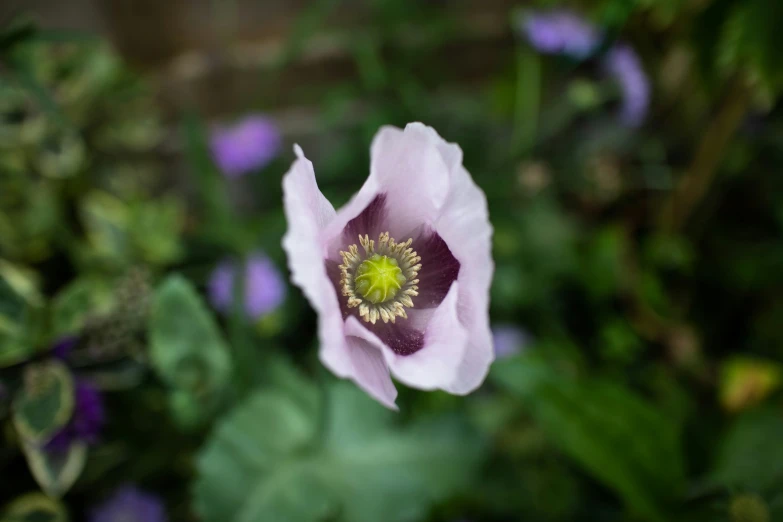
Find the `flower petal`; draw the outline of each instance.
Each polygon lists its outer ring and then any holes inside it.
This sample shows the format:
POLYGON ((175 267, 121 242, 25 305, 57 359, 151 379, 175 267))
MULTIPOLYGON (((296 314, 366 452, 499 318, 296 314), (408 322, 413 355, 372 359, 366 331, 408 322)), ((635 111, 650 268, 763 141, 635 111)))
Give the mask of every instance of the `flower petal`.
POLYGON ((418 295, 415 301, 416 308, 428 308, 438 306, 444 298, 458 276, 460 269, 460 264, 451 252, 448 246, 441 236, 429 229, 414 241, 414 246, 421 259, 422 266, 418 274, 419 283, 418 295))
MULTIPOLYGON (((397 356, 390 365, 393 375, 408 386, 426 390, 441 389, 449 391, 458 377, 459 368, 468 347, 468 332, 461 323, 458 314, 459 285, 455 282, 441 303, 431 315, 424 330, 424 346, 420 351, 408 356, 397 356)), ((417 313, 423 315, 424 311, 410 312, 411 318, 415 323, 417 313)))
MULTIPOLYGON (((346 340, 349 354, 353 364, 351 379, 372 397, 388 408, 395 410, 398 409, 395 403, 397 391, 392 381, 387 364, 381 351, 378 347, 362 338, 353 336, 347 336, 346 340)), ((359 321, 351 315, 346 323, 354 321, 359 321)))
POLYGON ((494 266, 491 255, 491 241, 492 229, 489 220, 486 198, 464 167, 460 165, 452 170, 449 194, 442 211, 433 228, 441 236, 461 266, 457 282, 459 286, 458 312, 460 321, 468 331, 469 343, 456 378, 446 389, 452 393, 465 394, 479 386, 485 377, 494 358, 492 339, 489 323, 489 292, 494 266))
MULTIPOLYGON (((371 150, 371 163, 370 174, 359 192, 338 213, 337 217, 325 234, 330 239, 329 252, 331 258, 335 259, 339 250, 344 248, 346 239, 342 237, 347 225, 361 214, 380 196, 384 198, 383 220, 373 222, 400 242, 414 236, 416 228, 434 222, 445 201, 448 191, 450 163, 462 160, 459 148, 446 143, 430 128, 418 123, 408 125, 404 130, 389 126, 382 127, 374 138, 371 150)), ((349 237, 346 241, 355 242, 355 237, 349 237)), ((357 232, 352 226, 349 233, 357 232)), ((372 234, 373 230, 367 230, 366 234, 372 234)))
POLYGON ((431 223, 444 203, 448 192, 450 166, 440 146, 448 146, 434 130, 419 123, 411 123, 403 130, 392 127, 382 127, 373 140, 371 151, 371 172, 369 176, 378 178, 378 184, 386 195, 388 208, 393 217, 389 232, 400 241, 405 241, 418 226, 431 223))
POLYGON ((381 233, 386 232, 385 228, 388 221, 388 211, 386 205, 386 198, 385 194, 377 194, 370 202, 356 217, 347 222, 343 230, 343 241, 347 244, 355 244, 359 236, 367 235, 371 238, 376 239, 381 233))
MULTIPOLYGON (((346 334, 364 339, 381 351, 393 375, 400 381, 411 387, 426 390, 442 389, 450 390, 459 376, 460 367, 468 345, 468 333, 459 320, 457 303, 459 290, 456 282, 439 307, 435 309, 410 311, 408 321, 402 321, 400 324, 423 332, 423 348, 410 354, 398 352, 389 347, 396 339, 384 339, 384 335, 377 335, 375 330, 367 326, 351 315, 346 322, 346 334)), ((391 326, 388 330, 392 336, 395 332, 395 328, 391 326)), ((399 335, 405 334, 396 329, 399 335)))
POLYGON ((295 146, 296 160, 283 180, 284 204, 286 216, 289 227, 283 239, 283 247, 287 254, 293 282, 300 288, 318 314, 319 322, 320 357, 323 363, 338 376, 347 377, 352 375, 353 366, 344 337, 342 315, 336 291, 327 274, 323 260, 325 256, 322 237, 323 231, 335 218, 335 210, 318 189, 312 163, 306 159, 300 147, 295 146))
POLYGON ((408 312, 409 320, 398 319, 394 324, 379 321, 375 324, 367 323, 362 323, 365 327, 379 338, 381 342, 393 352, 398 355, 407 356, 415 353, 424 348, 425 340, 423 331, 426 326, 426 320, 432 315, 431 311, 426 316, 422 314, 422 309, 408 312), (414 321, 411 320, 411 315, 418 320, 419 329, 413 326, 414 321))

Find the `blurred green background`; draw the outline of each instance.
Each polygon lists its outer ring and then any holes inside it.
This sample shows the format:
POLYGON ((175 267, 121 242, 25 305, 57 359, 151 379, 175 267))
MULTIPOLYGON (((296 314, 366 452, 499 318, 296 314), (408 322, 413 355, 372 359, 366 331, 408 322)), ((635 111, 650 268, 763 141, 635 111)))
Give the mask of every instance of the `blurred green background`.
POLYGON ((0 11, 0 521, 406 522, 512 521, 783 522, 783 195, 783 118, 777 100, 783 86, 783 3, 776 0, 604 0, 573 2, 408 0, 6 1, 0 11), (400 414, 391 413, 324 369, 317 360, 316 316, 297 288, 291 287, 280 241, 285 229, 281 184, 298 142, 313 161, 321 190, 337 207, 347 201, 368 174, 370 141, 380 125, 423 121, 463 148, 465 165, 489 199, 496 267, 490 313, 499 356, 483 386, 467 398, 400 388, 400 414))

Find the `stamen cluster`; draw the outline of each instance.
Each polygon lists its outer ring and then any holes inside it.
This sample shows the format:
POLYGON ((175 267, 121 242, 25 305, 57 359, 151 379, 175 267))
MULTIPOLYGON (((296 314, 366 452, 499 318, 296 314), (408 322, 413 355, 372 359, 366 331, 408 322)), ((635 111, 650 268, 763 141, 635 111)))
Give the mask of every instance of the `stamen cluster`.
POLYGON ((386 232, 379 235, 378 241, 371 240, 368 235, 359 235, 359 242, 364 252, 355 244, 349 246, 347 251, 340 252, 343 262, 340 266, 341 274, 340 284, 349 308, 359 307, 359 316, 367 322, 375 324, 379 318, 385 323, 394 323, 397 317, 407 318, 405 307, 414 307, 412 298, 418 295, 418 273, 422 266, 420 256, 410 247, 412 239, 399 244, 386 232))

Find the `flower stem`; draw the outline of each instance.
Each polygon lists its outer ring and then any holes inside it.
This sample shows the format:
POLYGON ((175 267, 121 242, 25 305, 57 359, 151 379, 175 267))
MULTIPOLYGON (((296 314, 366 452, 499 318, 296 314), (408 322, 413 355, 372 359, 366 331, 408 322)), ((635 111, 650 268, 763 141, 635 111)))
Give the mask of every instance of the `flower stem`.
POLYGON ((535 144, 537 136, 540 99, 540 83, 541 70, 540 60, 537 54, 526 50, 519 50, 517 58, 516 96, 514 104, 514 126, 512 138, 512 149, 519 157, 529 153, 535 144))
POLYGON ((695 209, 708 191, 715 177, 716 172, 732 138, 741 123, 749 105, 751 92, 744 78, 737 76, 730 81, 718 111, 704 132, 686 176, 675 190, 671 192, 669 199, 665 203, 659 218, 659 228, 671 233, 676 233, 684 226, 695 209))
POLYGON ((233 300, 228 325, 230 344, 234 354, 234 367, 236 387, 240 396, 247 394, 253 386, 253 376, 254 360, 253 345, 248 336, 247 320, 244 309, 246 285, 245 279, 247 272, 246 268, 247 260, 244 256, 237 263, 237 267, 233 281, 233 300))

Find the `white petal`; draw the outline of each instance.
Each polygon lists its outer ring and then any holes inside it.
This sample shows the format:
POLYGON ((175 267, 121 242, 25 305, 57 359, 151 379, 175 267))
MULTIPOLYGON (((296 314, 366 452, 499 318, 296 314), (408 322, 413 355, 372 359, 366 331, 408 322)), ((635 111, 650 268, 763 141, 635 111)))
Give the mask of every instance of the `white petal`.
POLYGON ((469 345, 456 378, 446 389, 452 393, 461 394, 468 393, 479 386, 485 377, 494 358, 491 332, 489 324, 489 290, 495 265, 491 256, 491 241, 492 229, 489 220, 486 198, 465 169, 460 164, 451 174, 449 196, 434 227, 447 244, 455 258, 460 262, 458 312, 460 321, 468 331, 469 345))
MULTIPOLYGON (((375 346, 362 338, 351 336, 346 337, 348 350, 353 364, 351 379, 355 382, 372 397, 388 408, 395 410, 398 409, 395 403, 397 391, 392 381, 387 364, 380 350, 375 346)), ((349 319, 357 320, 352 315, 349 319)))
POLYGON ((432 129, 420 124, 409 124, 403 131, 394 127, 384 127, 379 130, 372 143, 370 176, 375 177, 380 188, 387 196, 387 202, 391 215, 389 232, 401 241, 405 240, 412 231, 423 224, 431 223, 437 216, 446 199, 449 186, 449 168, 438 144, 442 141, 432 129))
MULTIPOLYGON (((440 305, 433 312, 424 329, 424 347, 415 353, 407 356, 395 356, 393 362, 389 362, 393 375, 399 380, 409 386, 426 390, 442 389, 449 391, 455 381, 459 378, 458 374, 461 362, 465 358, 468 345, 468 332, 459 320, 457 307, 459 291, 458 285, 455 281, 440 305)), ((417 313, 424 315, 424 311, 411 311, 409 314, 415 322, 417 313)))
POLYGON ((312 163, 305 158, 301 148, 295 146, 297 159, 283 179, 284 205, 288 228, 282 243, 287 255, 293 283, 299 286, 317 313, 319 321, 320 357, 324 364, 340 377, 352 376, 353 365, 345 342, 342 317, 337 294, 326 273, 322 232, 335 217, 335 210, 318 189, 312 163))
POLYGON ((414 230, 421 225, 432 223, 437 217, 446 200, 449 188, 449 171, 452 163, 461 161, 461 152, 458 147, 446 143, 432 129, 421 124, 410 124, 403 130, 390 126, 381 127, 372 142, 370 174, 362 188, 351 201, 339 210, 337 217, 327 231, 330 242, 330 253, 333 257, 340 246, 340 235, 346 224, 361 213, 378 194, 384 194, 390 217, 386 229, 397 241, 403 241, 412 236, 414 230))
POLYGON ((466 356, 465 352, 468 346, 468 333, 460 322, 457 309, 458 286, 455 282, 441 304, 436 309, 418 310, 414 309, 409 311, 407 320, 398 319, 398 323, 424 332, 424 347, 410 355, 397 355, 377 336, 360 321, 353 317, 349 317, 346 322, 346 334, 364 339, 378 349, 383 355, 394 377, 408 386, 425 390, 450 389, 459 377, 461 362, 466 356))

